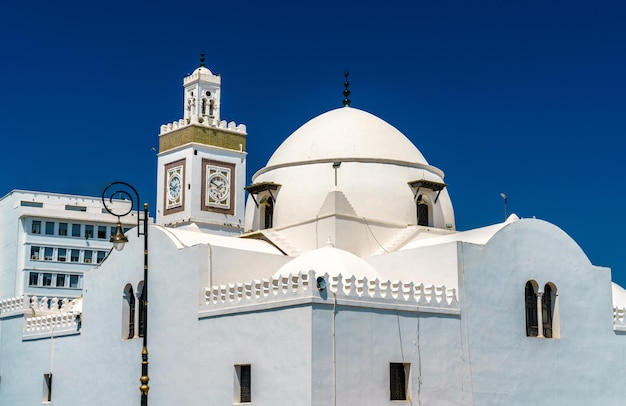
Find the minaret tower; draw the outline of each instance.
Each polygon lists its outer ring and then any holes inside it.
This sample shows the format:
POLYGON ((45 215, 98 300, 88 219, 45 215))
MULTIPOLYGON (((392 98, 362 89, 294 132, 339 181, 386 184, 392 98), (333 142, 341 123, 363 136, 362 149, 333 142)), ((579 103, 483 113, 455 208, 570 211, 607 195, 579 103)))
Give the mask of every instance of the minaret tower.
POLYGON ((199 67, 183 80, 184 94, 184 119, 161 126, 159 141, 157 188, 157 224, 174 227, 185 227, 223 235, 238 235, 243 231, 244 211, 244 189, 246 178, 246 126, 220 120, 221 75, 215 75, 207 68, 202 53, 199 67))

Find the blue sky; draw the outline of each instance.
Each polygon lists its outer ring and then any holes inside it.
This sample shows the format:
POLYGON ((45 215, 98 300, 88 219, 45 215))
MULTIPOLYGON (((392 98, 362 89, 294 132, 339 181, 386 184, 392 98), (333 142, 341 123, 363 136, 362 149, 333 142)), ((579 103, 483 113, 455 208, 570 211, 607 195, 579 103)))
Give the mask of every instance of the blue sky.
POLYGON ((275 148, 300 125, 319 114, 342 105, 343 71, 349 68, 353 106, 371 112, 398 128, 414 142, 431 164, 445 171, 459 230, 469 229, 503 221, 503 192, 508 195, 508 211, 523 217, 538 217, 558 225, 578 242, 594 264, 611 267, 615 281, 626 286, 625 221, 622 211, 625 205, 626 67, 626 3, 622 1, 366 1, 265 2, 247 1, 197 2, 129 1, 90 2, 5 0, 0 7, 0 134, 2 138, 0 196, 15 188, 97 196, 110 181, 123 180, 133 184, 154 209, 157 147, 159 126, 182 117, 182 78, 198 66, 200 52, 206 52, 207 67, 222 74, 222 119, 248 125, 248 178, 264 165, 275 148))

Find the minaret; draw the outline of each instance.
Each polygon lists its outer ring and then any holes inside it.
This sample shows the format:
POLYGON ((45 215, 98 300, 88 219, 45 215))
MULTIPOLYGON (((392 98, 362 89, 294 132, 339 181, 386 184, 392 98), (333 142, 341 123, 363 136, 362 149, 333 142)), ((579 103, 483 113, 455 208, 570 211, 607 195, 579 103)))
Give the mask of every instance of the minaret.
POLYGON ((213 75, 211 71, 205 67, 205 63, 204 54, 201 54, 200 65, 193 73, 184 79, 184 98, 185 102, 184 111, 184 119, 191 121, 206 122, 213 126, 220 122, 220 108, 221 78, 219 74, 213 75))
POLYGON ((224 235, 238 235, 243 231, 244 211, 244 189, 246 178, 246 126, 220 120, 221 76, 213 74, 205 65, 204 54, 202 54, 199 67, 183 80, 184 94, 184 118, 162 126, 159 137, 157 188, 157 224, 174 227, 186 227, 224 235))

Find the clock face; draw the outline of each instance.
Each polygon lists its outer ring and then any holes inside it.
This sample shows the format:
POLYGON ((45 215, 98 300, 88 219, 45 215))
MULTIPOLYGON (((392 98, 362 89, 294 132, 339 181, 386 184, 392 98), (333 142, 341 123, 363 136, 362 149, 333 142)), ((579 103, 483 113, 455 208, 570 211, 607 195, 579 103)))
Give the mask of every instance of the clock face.
POLYGON ((171 166, 166 170, 165 201, 166 205, 165 210, 170 210, 182 208, 183 200, 183 175, 184 165, 177 165, 175 166, 171 166))
POLYGON ((176 174, 170 178, 168 186, 168 196, 169 200, 174 201, 178 200, 180 196, 181 190, 181 177, 176 174))
POLYGON ((232 188, 232 172, 233 168, 229 167, 227 163, 216 163, 214 161, 210 163, 205 163, 205 186, 203 204, 211 210, 217 209, 220 210, 231 210, 232 188))
POLYGON ((230 191, 230 183, 226 176, 222 173, 216 171, 209 179, 209 192, 210 200, 216 202, 223 202, 229 197, 230 191))

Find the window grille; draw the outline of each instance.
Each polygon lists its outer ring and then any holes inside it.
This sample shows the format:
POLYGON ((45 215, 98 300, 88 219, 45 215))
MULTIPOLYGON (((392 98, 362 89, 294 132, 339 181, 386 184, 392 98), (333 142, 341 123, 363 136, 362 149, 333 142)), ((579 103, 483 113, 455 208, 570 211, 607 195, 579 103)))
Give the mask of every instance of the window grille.
POLYGON ((269 197, 265 205, 264 212, 264 229, 268 229, 273 227, 273 215, 274 201, 272 197, 269 197))
POLYGON ((407 369, 405 368, 405 364, 401 363, 390 363, 390 400, 407 400, 407 369))
POLYGON ((429 226, 429 217, 428 206, 427 204, 423 202, 419 202, 417 206, 418 218, 418 225, 423 226, 429 226))
POLYGON ((550 285, 545 285, 544 289, 544 293, 542 299, 542 311, 543 331, 544 337, 549 338, 553 338, 552 329, 552 316, 553 312, 552 295, 552 289, 550 285))
POLYGON ((525 302, 526 324, 526 335, 530 337, 538 337, 538 328, 537 305, 537 300, 534 287, 530 281, 527 281, 525 289, 525 302))
POLYGON ((239 403, 247 403, 251 402, 251 365, 240 365, 236 366, 237 376, 239 384, 239 403))

